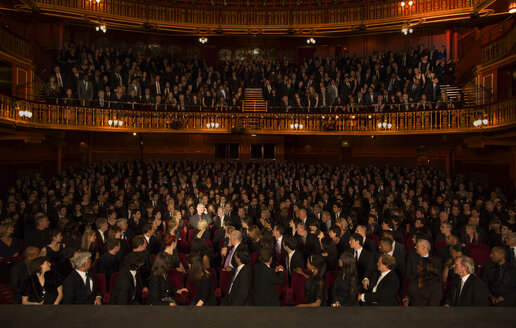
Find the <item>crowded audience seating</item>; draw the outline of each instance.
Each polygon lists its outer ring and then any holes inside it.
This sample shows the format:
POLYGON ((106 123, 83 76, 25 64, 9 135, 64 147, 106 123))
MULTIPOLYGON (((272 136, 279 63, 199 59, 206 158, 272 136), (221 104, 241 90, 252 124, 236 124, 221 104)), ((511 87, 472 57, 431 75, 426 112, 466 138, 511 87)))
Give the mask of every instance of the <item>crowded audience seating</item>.
POLYGON ((245 109, 244 102, 253 103, 254 110, 273 112, 306 113, 341 113, 386 112, 461 108, 470 105, 461 90, 455 86, 455 62, 448 57, 445 46, 432 46, 428 48, 421 44, 416 45, 405 52, 386 51, 376 52, 367 57, 357 57, 352 50, 347 50, 339 57, 305 58, 298 64, 286 59, 276 60, 270 59, 220 60, 218 67, 211 66, 203 59, 180 60, 168 55, 151 56, 129 49, 122 51, 111 48, 100 49, 88 48, 81 44, 67 44, 58 52, 55 66, 44 91, 47 102, 53 104, 107 108, 172 111, 228 111, 239 112, 245 109))
MULTIPOLYGON (((136 162, 99 162, 89 166, 68 169, 46 180, 39 175, 20 180, 5 192, 0 200, 0 272, 0 299, 3 303, 20 302, 20 263, 27 261, 27 249, 45 255, 61 282, 72 272, 74 254, 87 250, 92 255, 95 284, 103 304, 110 304, 125 260, 140 247, 134 242, 144 234, 147 241, 143 251, 151 262, 164 252, 170 254, 172 259, 166 273, 171 284, 180 291, 175 297, 177 305, 189 305, 195 297, 197 291, 190 274, 189 258, 193 253, 206 257, 205 267, 210 273, 217 302, 223 303, 231 290, 235 273, 224 264, 234 251, 229 230, 241 232, 242 242, 252 255, 246 264, 256 267, 261 249, 274 244, 277 238, 299 237, 301 222, 306 222, 308 233, 316 236, 323 247, 307 254, 301 245, 304 263, 313 261, 313 256, 322 256, 325 262, 323 275, 325 299, 320 306, 332 305, 332 289, 340 271, 335 259, 342 253, 353 252, 352 245, 361 232, 371 241, 364 243, 375 259, 396 256, 396 248, 385 253, 382 243, 387 235, 394 236, 386 243, 399 244, 407 249, 395 261, 406 261, 407 271, 395 271, 400 282, 397 294, 398 304, 404 303, 411 279, 409 267, 413 257, 439 258, 439 282, 444 292, 441 305, 456 276, 454 272, 454 261, 461 256, 473 257, 476 273, 489 289, 489 300, 492 305, 500 305, 496 299, 501 293, 506 300, 503 305, 515 305, 513 296, 516 292, 515 275, 516 217, 514 197, 497 188, 489 191, 473 180, 467 180, 462 176, 448 176, 433 168, 331 166, 327 165, 309 165, 291 162, 245 164, 229 162, 185 161, 168 162, 160 161, 136 162), (100 271, 103 256, 112 250, 110 240, 119 239, 122 245, 114 255, 120 262, 120 270, 113 272, 100 271), (505 278, 496 281, 484 271, 501 262, 508 265, 505 278), (208 227, 192 226, 198 216, 211 219, 208 227), (432 246, 426 256, 420 246, 425 242, 432 246), (494 251, 504 250, 505 258, 498 259, 494 251)), ((285 278, 277 287, 278 304, 295 306, 306 302, 305 287, 313 266, 287 273, 290 256, 283 251, 274 254, 272 267, 279 268, 285 278)), ((142 265, 136 272, 147 288, 149 274, 142 265)), ((370 280, 377 269, 376 262, 363 275, 370 280)), ((142 292, 142 304, 150 303, 146 287, 142 292)), ((359 282, 359 293, 365 287, 359 282)))

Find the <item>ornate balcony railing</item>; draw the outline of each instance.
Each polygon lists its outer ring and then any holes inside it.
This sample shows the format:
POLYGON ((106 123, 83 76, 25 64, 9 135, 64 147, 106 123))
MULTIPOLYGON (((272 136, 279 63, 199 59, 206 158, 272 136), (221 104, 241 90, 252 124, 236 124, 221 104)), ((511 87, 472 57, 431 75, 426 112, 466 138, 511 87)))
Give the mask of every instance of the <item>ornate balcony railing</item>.
POLYGON ((516 47, 516 24, 514 24, 510 30, 504 35, 493 42, 481 48, 482 60, 484 64, 500 59, 510 54, 510 51, 516 47))
POLYGON ((348 3, 342 3, 333 6, 307 7, 303 5, 295 6, 289 2, 284 6, 239 7, 227 6, 204 6, 181 3, 171 4, 166 2, 114 0, 103 0, 99 2, 88 0, 33 0, 43 14, 61 16, 66 15, 80 19, 93 19, 97 17, 110 25, 119 26, 134 27, 134 23, 146 23, 160 29, 204 34, 221 32, 254 34, 269 33, 284 33, 297 29, 294 33, 306 34, 351 31, 362 24, 371 27, 375 24, 379 28, 394 24, 402 24, 410 21, 416 25, 423 22, 422 17, 425 23, 453 17, 461 14, 465 15, 471 13, 482 0, 414 0, 412 5, 400 6, 401 1, 348 3))
POLYGON ((28 60, 32 60, 32 49, 30 43, 26 40, 25 40, 14 34, 5 28, 0 28, 0 49, 18 58, 26 61, 28 60))
POLYGON ((297 134, 332 135, 375 135, 469 133, 507 128, 516 125, 516 99, 491 105, 461 109, 370 113, 311 114, 303 113, 253 113, 231 112, 179 112, 147 110, 113 109, 55 105, 20 100, 0 95, 0 123, 44 129, 77 130, 132 133, 136 132, 159 133, 221 133, 297 134))

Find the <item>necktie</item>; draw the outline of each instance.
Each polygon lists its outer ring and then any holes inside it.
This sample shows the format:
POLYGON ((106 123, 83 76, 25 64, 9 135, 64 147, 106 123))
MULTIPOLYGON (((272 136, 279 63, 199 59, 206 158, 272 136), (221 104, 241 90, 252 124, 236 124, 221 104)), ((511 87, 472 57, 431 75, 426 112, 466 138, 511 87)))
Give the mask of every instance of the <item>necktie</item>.
POLYGON ((276 253, 279 255, 281 252, 281 247, 280 240, 277 240, 276 243, 276 253))
POLYGON ((234 251, 234 247, 233 246, 227 255, 225 260, 224 267, 230 267, 231 265, 231 263, 232 255, 234 251))
POLYGON ((234 273, 230 283, 230 287, 228 291, 228 293, 229 295, 233 286, 233 284, 239 272, 238 268, 234 273))
POLYGON ((160 91, 160 87, 159 82, 156 82, 156 86, 157 94, 161 94, 160 91))
POLYGON ((85 285, 86 291, 86 295, 89 296, 92 294, 92 291, 90 283, 90 275, 87 271, 86 276, 86 281, 85 285))
POLYGON ((359 251, 355 250, 354 259, 355 257, 355 262, 359 261, 358 260, 358 252, 359 251))
POLYGON ((63 86, 62 79, 60 73, 57 73, 58 87, 62 87, 63 86))

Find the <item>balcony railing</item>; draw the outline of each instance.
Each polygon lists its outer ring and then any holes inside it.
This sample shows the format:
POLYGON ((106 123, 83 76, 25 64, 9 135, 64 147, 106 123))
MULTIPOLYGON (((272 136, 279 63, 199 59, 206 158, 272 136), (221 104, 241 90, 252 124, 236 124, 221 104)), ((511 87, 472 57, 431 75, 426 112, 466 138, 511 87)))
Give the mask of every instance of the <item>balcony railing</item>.
POLYGON ((485 64, 502 58, 510 54, 510 51, 516 47, 516 23, 507 33, 493 42, 481 48, 482 59, 482 63, 485 64))
POLYGON ((26 40, 25 40, 14 34, 5 28, 0 28, 0 49, 5 51, 10 54, 13 55, 17 58, 27 61, 32 59, 32 49, 30 43, 26 40))
POLYGON ((333 6, 312 7, 288 5, 284 6, 249 8, 243 7, 204 6, 180 3, 176 4, 121 0, 102 0, 98 3, 90 0, 34 0, 43 13, 61 15, 65 13, 75 17, 78 13, 92 15, 102 18, 105 22, 116 25, 133 24, 133 22, 158 24, 161 28, 203 33, 214 32, 226 29, 234 33, 243 31, 247 33, 258 34, 268 31, 287 31, 293 28, 301 28, 300 33, 311 33, 313 28, 318 28, 330 32, 345 29, 349 30, 361 24, 377 23, 385 25, 386 20, 392 23, 394 19, 399 23, 408 20, 425 16, 426 21, 437 19, 441 15, 450 16, 472 12, 475 5, 479 4, 482 0, 414 0, 412 6, 400 6, 401 1, 352 3, 345 3, 333 6))
POLYGON ((72 106, 52 105, 15 99, 0 95, 0 122, 35 128, 69 130, 80 130, 114 132, 185 133, 235 133, 290 134, 347 135, 357 135, 471 133, 510 127, 516 124, 516 99, 496 104, 462 109, 368 113, 313 114, 305 113, 260 113, 214 112, 177 112, 149 110, 113 109, 72 106), (479 125, 479 120, 485 123, 479 125))

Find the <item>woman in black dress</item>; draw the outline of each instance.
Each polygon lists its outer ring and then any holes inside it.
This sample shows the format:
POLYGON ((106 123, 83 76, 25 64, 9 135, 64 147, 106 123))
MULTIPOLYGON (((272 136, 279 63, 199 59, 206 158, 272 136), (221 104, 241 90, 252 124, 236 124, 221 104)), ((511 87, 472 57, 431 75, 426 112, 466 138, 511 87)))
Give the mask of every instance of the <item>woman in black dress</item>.
POLYGON ((14 228, 16 223, 11 222, 0 224, 0 258, 6 258, 15 257, 20 254, 19 244, 18 239, 13 236, 15 230, 14 228))
POLYGON ((60 230, 54 229, 51 236, 52 239, 50 243, 43 248, 42 256, 46 256, 49 261, 54 264, 60 263, 63 258, 63 254, 62 253, 63 249, 62 242, 63 236, 60 230))
POLYGON ((194 298, 191 303, 191 305, 198 306, 213 306, 217 305, 214 291, 213 280, 210 271, 204 268, 201 259, 199 255, 195 253, 191 253, 187 259, 190 266, 189 279, 194 285, 196 290, 196 294, 194 298))
POLYGON ((321 254, 324 259, 326 263, 327 269, 329 271, 333 271, 337 269, 338 259, 338 253, 337 248, 334 242, 331 238, 332 237, 323 237, 321 240, 321 244, 322 252, 321 254))
POLYGON ((317 307, 325 305, 325 281, 326 265, 324 259, 319 255, 311 255, 307 261, 307 267, 311 272, 311 273, 305 284, 305 289, 306 303, 297 305, 300 307, 317 307))
POLYGON ((356 269, 356 263, 352 253, 345 252, 341 254, 339 261, 341 268, 337 274, 332 293, 332 306, 335 307, 358 305, 357 299, 358 291, 358 277, 356 269))
POLYGON ((403 299, 403 306, 439 306, 440 302, 443 297, 443 289, 440 276, 433 261, 427 258, 422 258, 418 268, 416 277, 409 282, 407 290, 407 294, 403 299))
POLYGON ((59 276, 53 271, 51 271, 51 263, 44 257, 39 257, 30 262, 31 274, 23 283, 21 291, 22 299, 22 304, 27 305, 37 305, 50 304, 57 305, 61 302, 63 295, 63 288, 59 276))
POLYGON ((167 253, 161 252, 156 255, 151 271, 151 275, 149 283, 149 297, 151 305, 161 305, 176 306, 174 299, 175 294, 181 294, 183 291, 188 292, 187 288, 178 289, 172 285, 167 275, 167 270, 169 269, 171 261, 171 256, 167 253))

